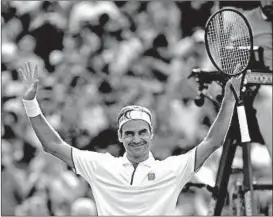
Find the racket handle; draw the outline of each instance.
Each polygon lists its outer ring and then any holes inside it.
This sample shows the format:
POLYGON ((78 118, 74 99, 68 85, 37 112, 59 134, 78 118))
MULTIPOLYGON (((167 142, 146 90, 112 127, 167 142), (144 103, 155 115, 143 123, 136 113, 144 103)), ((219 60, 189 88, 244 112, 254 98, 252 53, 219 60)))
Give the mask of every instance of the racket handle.
POLYGON ((240 130, 241 136, 241 142, 250 142, 251 140, 249 134, 248 126, 246 116, 245 109, 244 105, 238 105, 237 107, 237 111, 239 123, 240 130))

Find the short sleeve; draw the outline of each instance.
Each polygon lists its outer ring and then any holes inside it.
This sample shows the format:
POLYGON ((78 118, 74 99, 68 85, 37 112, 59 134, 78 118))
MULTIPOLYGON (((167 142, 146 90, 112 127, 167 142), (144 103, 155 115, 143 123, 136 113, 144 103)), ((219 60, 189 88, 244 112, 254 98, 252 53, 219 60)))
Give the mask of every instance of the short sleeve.
POLYGON ((195 167, 196 151, 196 147, 191 150, 184 154, 183 154, 176 156, 172 156, 166 159, 167 160, 169 165, 175 173, 176 175, 178 184, 181 188, 191 179, 195 172, 195 167))
POLYGON ((90 151, 81 150, 76 148, 72 148, 72 158, 74 165, 74 172, 77 174, 82 176, 86 181, 91 182, 94 176, 95 170, 96 172, 97 162, 98 160, 101 154, 102 155, 104 154, 90 151))

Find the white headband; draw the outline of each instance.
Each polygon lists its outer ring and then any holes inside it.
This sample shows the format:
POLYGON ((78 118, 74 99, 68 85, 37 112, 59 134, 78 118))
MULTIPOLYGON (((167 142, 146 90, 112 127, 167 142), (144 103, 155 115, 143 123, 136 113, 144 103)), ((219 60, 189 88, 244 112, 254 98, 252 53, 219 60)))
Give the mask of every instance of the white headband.
POLYGON ((142 111, 133 110, 133 111, 128 112, 121 117, 119 123, 119 128, 120 130, 122 126, 127 122, 131 120, 142 120, 147 122, 150 126, 150 127, 152 126, 150 117, 146 112, 142 111))

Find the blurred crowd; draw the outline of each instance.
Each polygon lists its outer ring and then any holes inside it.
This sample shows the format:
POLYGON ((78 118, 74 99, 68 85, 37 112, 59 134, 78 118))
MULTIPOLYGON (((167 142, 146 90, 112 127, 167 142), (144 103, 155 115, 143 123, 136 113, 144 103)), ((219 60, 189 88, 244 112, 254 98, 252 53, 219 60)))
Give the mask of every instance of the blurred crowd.
MULTIPOLYGON (((205 49, 203 28, 207 19, 217 8, 216 2, 208 1, 186 1, 182 2, 164 1, 143 2, 139 1, 24 1, 4 1, 2 5, 1 21, 2 31, 2 60, 1 65, 2 87, 2 129, 2 155, 1 159, 2 177, 2 215, 96 215, 96 208, 91 189, 83 179, 77 175, 61 161, 48 154, 44 153, 30 125, 22 105, 21 99, 24 88, 17 71, 27 61, 39 66, 39 86, 37 98, 47 119, 67 143, 81 149, 102 152, 108 152, 115 156, 123 156, 124 148, 117 140, 117 122, 116 117, 120 109, 125 105, 138 104, 152 109, 155 134, 152 151, 156 159, 164 159, 169 156, 185 152, 198 144, 204 138, 218 111, 211 101, 205 100, 203 107, 196 106, 194 99, 198 94, 198 85, 194 79, 188 79, 192 69, 198 67, 213 70, 205 49)), ((211 196, 206 190, 197 189, 181 193, 177 206, 177 215, 206 215, 208 208, 208 202, 211 196)), ((191 181, 214 185, 222 149, 218 149, 208 160, 191 181)), ((253 146, 253 151, 259 152, 261 157, 254 160, 255 175, 267 181, 268 167, 271 172, 271 160, 266 149, 258 143, 253 146)), ((212 83, 207 90, 214 99, 222 93, 222 87, 216 83, 212 83)), ((242 157, 239 149, 234 163, 236 167, 242 167, 242 157)))

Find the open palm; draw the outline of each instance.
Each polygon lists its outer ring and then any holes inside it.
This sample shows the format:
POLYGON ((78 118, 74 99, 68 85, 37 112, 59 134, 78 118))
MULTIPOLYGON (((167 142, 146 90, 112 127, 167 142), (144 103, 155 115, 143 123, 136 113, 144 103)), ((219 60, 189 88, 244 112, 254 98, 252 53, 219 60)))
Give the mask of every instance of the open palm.
POLYGON ((25 71, 20 68, 18 71, 22 80, 25 85, 25 91, 23 97, 24 100, 31 100, 35 98, 39 81, 37 78, 38 78, 38 66, 36 65, 34 70, 35 71, 31 70, 31 64, 28 62, 26 62, 25 65, 25 71))

